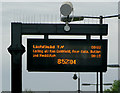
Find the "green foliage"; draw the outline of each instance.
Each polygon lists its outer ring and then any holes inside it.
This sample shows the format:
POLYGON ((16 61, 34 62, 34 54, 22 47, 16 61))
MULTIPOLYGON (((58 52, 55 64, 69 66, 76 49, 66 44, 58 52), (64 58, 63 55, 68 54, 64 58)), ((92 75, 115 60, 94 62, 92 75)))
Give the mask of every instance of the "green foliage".
POLYGON ((113 82, 112 87, 109 88, 111 89, 107 89, 103 92, 106 93, 120 93, 118 90, 119 90, 120 86, 120 80, 114 80, 114 84, 113 82))

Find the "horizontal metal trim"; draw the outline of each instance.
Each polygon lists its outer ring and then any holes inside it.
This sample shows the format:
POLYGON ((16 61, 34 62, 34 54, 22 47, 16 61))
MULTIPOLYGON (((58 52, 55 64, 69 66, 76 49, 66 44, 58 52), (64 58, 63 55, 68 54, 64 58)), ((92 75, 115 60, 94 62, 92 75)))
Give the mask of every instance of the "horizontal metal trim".
POLYGON ((22 24, 22 35, 39 35, 43 34, 54 35, 107 35, 108 33, 108 25, 106 24, 69 24, 70 28, 70 31, 65 31, 64 28, 65 24, 24 24, 26 23, 22 24))

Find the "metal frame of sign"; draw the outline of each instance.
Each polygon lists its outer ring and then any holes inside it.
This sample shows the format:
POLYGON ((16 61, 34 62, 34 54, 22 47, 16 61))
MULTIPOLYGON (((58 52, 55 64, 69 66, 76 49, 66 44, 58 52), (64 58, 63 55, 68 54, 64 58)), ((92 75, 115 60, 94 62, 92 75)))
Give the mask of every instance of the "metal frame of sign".
MULTIPOLYGON (((71 24, 69 25, 71 29, 68 32, 64 31, 64 28, 65 24, 36 24, 20 23, 11 23, 11 44, 8 50, 11 55, 11 89, 12 93, 21 93, 22 91, 22 55, 25 51, 25 47, 22 44, 22 35, 45 35, 45 39, 48 39, 48 35, 87 35, 87 39, 90 40, 90 35, 100 35, 100 40, 102 40, 102 35, 107 35, 108 33, 108 25, 106 24, 102 24, 102 15, 100 18, 100 24, 71 24)), ((102 72, 100 72, 101 74, 100 79, 101 77, 101 92, 102 90, 102 72)))

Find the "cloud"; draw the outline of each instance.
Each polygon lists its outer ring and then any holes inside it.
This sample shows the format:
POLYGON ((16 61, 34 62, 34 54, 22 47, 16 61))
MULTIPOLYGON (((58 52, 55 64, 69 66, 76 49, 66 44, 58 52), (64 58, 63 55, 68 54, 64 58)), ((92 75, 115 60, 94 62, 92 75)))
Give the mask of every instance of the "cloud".
POLYGON ((35 1, 31 0, 20 0, 22 1, 14 0, 2 0, 2 2, 63 2, 67 1, 74 2, 118 2, 120 0, 33 0, 35 1))

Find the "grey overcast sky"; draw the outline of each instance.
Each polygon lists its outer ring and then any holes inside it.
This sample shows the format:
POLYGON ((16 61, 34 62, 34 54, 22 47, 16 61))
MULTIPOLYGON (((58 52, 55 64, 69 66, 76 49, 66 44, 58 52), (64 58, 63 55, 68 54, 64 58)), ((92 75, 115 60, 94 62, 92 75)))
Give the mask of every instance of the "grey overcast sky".
MULTIPOLYGON (((10 55, 7 51, 7 49, 10 44, 10 24, 12 21, 15 22, 37 22, 35 23, 42 22, 47 22, 51 23, 56 22, 60 22, 60 17, 59 8, 63 1, 59 0, 57 0, 61 2, 56 2, 56 0, 52 0, 52 2, 47 2, 48 0, 45 1, 39 0, 39 2, 35 3, 36 0, 32 3, 28 2, 29 0, 23 0, 27 2, 25 4, 25 2, 19 3, 21 2, 15 3, 16 0, 12 0, 14 1, 8 3, 8 0, 2 0, 2 11, 2 29, 0 33, 2 38, 2 42, 0 42, 2 45, 2 63, 0 66, 2 66, 2 89, 3 91, 10 90, 10 65, 10 55)), ((74 73, 45 73, 41 72, 37 73, 28 73, 26 69, 26 52, 23 56, 23 90, 28 89, 34 90, 49 91, 76 91, 77 89, 77 81, 73 80, 72 77, 74 73)), ((86 0, 82 0, 75 2, 74 3, 75 0, 71 0, 73 4, 74 8, 74 15, 86 15, 95 16, 104 15, 102 16, 116 14, 118 13, 118 0, 106 0, 106 2, 103 1, 105 0, 86 0)), ((109 48, 108 57, 108 63, 118 63, 118 22, 117 18, 113 18, 115 19, 108 19, 104 20, 104 23, 109 24, 109 34, 107 38, 109 39, 109 45, 108 50, 109 48)), ((113 68, 115 69, 108 68, 108 70, 104 75, 104 82, 113 82, 113 80, 118 79, 118 69, 113 68)), ((96 83, 95 74, 96 73, 81 73, 81 82, 83 83, 88 82, 92 83, 96 83)), ((95 86, 87 87, 82 86, 81 88, 83 91, 88 90, 86 91, 91 91, 95 90, 95 86)), ((81 24, 88 23, 98 23, 98 21, 96 20, 90 20, 86 19, 86 20, 77 23, 83 23, 81 24)), ((53 38, 79 38, 79 36, 75 37, 76 36, 69 37, 71 36, 58 36, 53 38)), ((26 48, 26 39, 29 38, 34 36, 32 36, 23 36, 23 44, 26 48)), ((37 37, 43 38, 43 36, 35 36, 33 37, 37 37)), ((104 87, 107 88, 109 87, 104 87)))
POLYGON ((33 0, 35 1, 31 0, 20 0, 22 1, 14 0, 1 0, 1 2, 64 2, 68 1, 73 2, 118 2, 120 0, 33 0))

